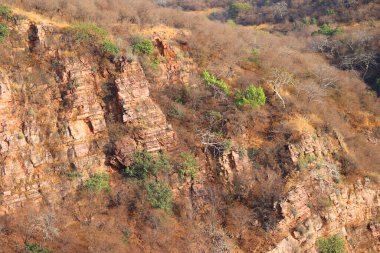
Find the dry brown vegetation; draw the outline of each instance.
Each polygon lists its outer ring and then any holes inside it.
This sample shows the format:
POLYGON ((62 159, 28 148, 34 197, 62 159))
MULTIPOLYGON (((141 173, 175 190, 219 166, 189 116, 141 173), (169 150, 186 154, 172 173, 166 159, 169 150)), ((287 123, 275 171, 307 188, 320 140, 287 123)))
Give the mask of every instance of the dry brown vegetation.
MULTIPOLYGON (((187 32, 175 34, 170 43, 185 41, 187 45, 185 51, 195 62, 197 67, 190 79, 191 86, 168 85, 163 88, 152 87, 152 96, 167 115, 169 121, 180 135, 178 152, 170 156, 178 168, 180 151, 191 150, 203 169, 207 169, 212 179, 204 183, 206 203, 198 203, 194 193, 176 197, 172 214, 151 208, 142 184, 132 179, 127 181, 116 172, 111 175, 112 192, 95 194, 84 191, 64 197, 51 206, 51 201, 45 200, 40 210, 0 218, 0 245, 5 245, 5 252, 15 250, 22 251, 26 242, 38 242, 55 252, 230 252, 234 247, 249 253, 255 244, 258 252, 268 248, 275 241, 268 232, 276 226, 279 216, 273 209, 274 203, 282 198, 287 177, 294 169, 281 153, 287 143, 298 138, 303 134, 336 129, 345 137, 349 149, 360 166, 356 169, 347 168, 347 178, 355 174, 368 175, 379 173, 380 161, 378 150, 367 140, 369 136, 380 135, 380 101, 355 72, 360 66, 342 67, 345 71, 331 65, 329 60, 309 48, 312 42, 323 43, 311 36, 307 28, 296 30, 286 35, 259 31, 248 27, 234 26, 212 21, 194 13, 159 7, 151 1, 133 0, 66 0, 10 1, 4 0, 8 4, 47 16, 57 22, 93 21, 108 29, 123 50, 127 50, 133 37, 158 25, 187 32), (234 148, 243 147, 252 162, 252 169, 244 178, 235 178, 233 187, 227 187, 217 180, 217 158, 206 152, 199 137, 201 131, 217 132, 222 140, 232 139, 234 148), (227 82, 233 89, 245 87, 252 84, 263 86, 268 99, 268 104, 259 110, 240 109, 235 106, 232 98, 221 99, 216 97, 205 87, 199 75, 205 68, 227 82), (254 49, 257 54, 254 62, 249 60, 254 49), (210 112, 219 113, 217 119, 210 117, 210 112)), ((25 82, 25 75, 12 77, 31 94, 20 91, 20 106, 27 104, 37 112, 41 105, 46 104, 44 91, 25 82)), ((98 48, 67 45, 68 40, 59 41, 67 52, 78 51, 100 65, 100 69, 112 71, 114 67, 109 60, 94 55, 98 48)), ((113 119, 112 108, 107 108, 110 142, 114 143, 120 136, 133 131, 119 124, 120 119, 113 119)), ((190 10, 224 6, 226 1, 200 1, 181 1, 181 7, 190 10)), ((6 44, 0 48, 1 62, 8 65, 25 60, 16 55, 10 59, 6 48, 11 46, 6 44)), ((50 83, 45 70, 28 74, 34 83, 50 83)), ((347 53, 347 46, 337 45, 339 38, 329 40, 337 55, 358 55, 353 52, 347 53)), ((114 99, 115 93, 104 84, 103 90, 105 101, 114 99)), ((39 122, 44 124, 48 116, 38 112, 39 122)), ((342 37, 348 44, 352 38, 349 33, 342 37)), ((255 22, 273 21, 273 15, 267 18, 255 22)), ((159 175, 169 180, 174 173, 159 175)), ((343 60, 334 56, 337 65, 341 65, 343 60)), ((358 39, 353 39, 352 46, 362 42, 358 39)), ((325 53, 333 49, 324 47, 320 51, 325 53)), ((161 1, 163 6, 170 5, 170 1, 161 1)), ((145 73, 154 81, 154 74, 145 73)), ((15 33, 11 39, 17 41, 15 33)), ((348 159, 342 158, 350 166, 348 159)), ((41 68, 50 68, 41 64, 41 68)))

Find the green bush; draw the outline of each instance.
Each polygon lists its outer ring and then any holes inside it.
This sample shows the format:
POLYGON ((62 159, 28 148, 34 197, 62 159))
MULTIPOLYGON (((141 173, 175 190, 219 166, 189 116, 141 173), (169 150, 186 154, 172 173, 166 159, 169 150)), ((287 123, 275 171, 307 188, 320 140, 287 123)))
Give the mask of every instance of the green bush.
POLYGON ((173 118, 180 119, 178 120, 184 119, 185 115, 185 113, 182 109, 177 106, 171 106, 168 110, 167 112, 168 116, 172 117, 173 118))
POLYGON ((172 167, 169 160, 164 154, 160 154, 156 159, 149 153, 145 151, 138 151, 134 153, 133 164, 125 168, 124 171, 125 176, 130 177, 135 177, 139 179, 144 179, 148 176, 154 176, 156 177, 161 170, 168 170, 172 167))
POLYGON ((157 58, 156 58, 152 61, 151 65, 152 69, 156 71, 159 70, 160 62, 161 61, 157 58))
POLYGON ((375 90, 378 90, 380 93, 380 77, 376 79, 375 86, 375 90))
POLYGON ((192 154, 188 152, 183 152, 185 153, 181 153, 182 164, 179 170, 179 175, 182 180, 183 180, 188 177, 189 177, 193 180, 194 180, 199 170, 198 165, 192 154))
POLYGON ((118 55, 120 51, 119 49, 113 42, 109 41, 103 41, 102 46, 102 51, 107 54, 114 56, 116 56, 118 55))
POLYGON ((248 61, 257 65, 260 65, 260 53, 258 49, 252 49, 250 56, 248 57, 248 61))
POLYGON ((324 25, 320 26, 319 30, 316 31, 311 34, 313 35, 319 35, 332 36, 343 32, 341 28, 333 28, 328 24, 322 24, 324 25))
POLYGON ((0 16, 6 19, 10 19, 12 16, 12 11, 8 6, 4 5, 0 5, 0 16))
POLYGON ((228 96, 230 93, 229 87, 227 83, 222 80, 215 78, 217 77, 211 74, 206 70, 202 72, 202 78, 208 87, 216 87, 220 89, 224 92, 224 94, 228 96))
POLYGON ((338 234, 337 234, 327 238, 321 238, 317 240, 317 246, 319 250, 319 252, 324 253, 343 253, 345 249, 345 242, 343 238, 338 234))
POLYGON ((167 211, 170 211, 172 207, 172 195, 171 188, 166 183, 158 182, 154 181, 156 182, 150 182, 146 184, 146 190, 148 195, 148 199, 151 204, 153 208, 158 208, 163 209, 167 211))
POLYGON ((240 107, 246 105, 248 105, 254 108, 258 108, 266 104, 266 97, 264 91, 262 87, 257 87, 253 85, 249 85, 245 91, 242 91, 238 90, 235 94, 235 104, 240 107))
POLYGON ((326 11, 326 15, 331 16, 331 15, 335 15, 336 13, 334 9, 327 9, 326 11))
POLYGON ((130 229, 127 228, 123 230, 123 242, 126 246, 127 245, 129 244, 129 240, 132 233, 130 229))
POLYGON ((248 11, 252 9, 253 8, 251 4, 249 3, 240 2, 236 1, 232 1, 234 2, 231 2, 228 9, 228 13, 229 17, 233 19, 237 18, 240 12, 244 11, 248 11))
POLYGON ((314 154, 307 154, 305 155, 302 153, 299 158, 298 163, 299 169, 304 170, 302 169, 306 169, 309 165, 311 163, 315 161, 316 160, 316 156, 315 158, 314 154))
POLYGON ((135 53, 139 53, 143 54, 150 55, 152 54, 154 50, 154 46, 151 40, 144 38, 138 38, 140 37, 133 39, 132 44, 133 52, 135 53))
POLYGON ((4 24, 0 24, 0 43, 4 42, 6 38, 9 34, 9 32, 10 32, 8 27, 4 24))
POLYGON ((51 252, 47 249, 37 244, 33 243, 27 243, 26 248, 27 251, 34 253, 48 253, 51 252))
POLYGON ((303 21, 305 25, 316 25, 318 22, 316 18, 314 17, 310 18, 305 18, 304 21, 303 21))
POLYGON ((70 34, 74 37, 76 41, 81 42, 83 41, 88 42, 100 42, 105 41, 108 35, 107 31, 104 29, 100 27, 95 23, 89 22, 80 22, 72 25, 68 30, 69 34, 70 34))
POLYGON ((104 190, 108 193, 111 189, 109 183, 109 175, 106 173, 99 173, 101 174, 96 174, 91 176, 84 184, 85 188, 89 190, 98 192, 104 190))

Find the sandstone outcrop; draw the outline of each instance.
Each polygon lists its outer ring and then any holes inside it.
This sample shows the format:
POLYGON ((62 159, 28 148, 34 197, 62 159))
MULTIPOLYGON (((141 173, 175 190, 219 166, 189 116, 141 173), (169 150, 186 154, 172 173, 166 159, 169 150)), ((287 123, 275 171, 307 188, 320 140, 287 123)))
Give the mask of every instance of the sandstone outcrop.
MULTIPOLYGON (((317 239, 328 235, 341 234, 344 238, 348 239, 350 235, 347 232, 349 228, 365 225, 373 217, 379 216, 380 208, 380 190, 368 178, 360 179, 354 184, 344 186, 340 183, 339 164, 332 163, 331 154, 333 147, 332 142, 336 141, 335 145, 342 146, 342 140, 338 140, 327 136, 320 138, 311 138, 305 135, 298 144, 289 146, 293 161, 297 164, 302 152, 314 153, 316 157, 326 157, 326 160, 310 166, 310 171, 307 172, 307 176, 297 183, 297 186, 289 191, 283 200, 275 204, 274 208, 280 212, 282 219, 277 225, 276 232, 281 235, 287 235, 270 253, 289 252, 317 252, 315 245, 317 239)), ((379 238, 376 225, 367 225, 373 236, 379 238)), ((351 252, 357 252, 353 245, 347 244, 351 252)), ((380 245, 374 245, 374 249, 378 251, 380 245)))
POLYGON ((189 58, 180 57, 176 52, 173 47, 169 45, 169 43, 158 36, 156 36, 152 39, 154 39, 155 45, 159 53, 159 55, 165 59, 165 63, 161 64, 161 74, 156 81, 157 83, 161 83, 161 85, 172 84, 181 84, 188 85, 190 80, 190 73, 192 69, 193 63, 189 58))
POLYGON ((149 96, 149 84, 139 63, 134 62, 125 64, 121 74, 115 81, 118 96, 118 100, 123 113, 122 119, 124 124, 134 129, 135 136, 134 141, 126 137, 120 140, 116 145, 116 150, 117 158, 122 164, 127 163, 128 158, 135 150, 124 146, 136 146, 137 149, 145 150, 149 152, 171 149, 175 144, 175 134, 166 120, 165 116, 159 107, 149 96))

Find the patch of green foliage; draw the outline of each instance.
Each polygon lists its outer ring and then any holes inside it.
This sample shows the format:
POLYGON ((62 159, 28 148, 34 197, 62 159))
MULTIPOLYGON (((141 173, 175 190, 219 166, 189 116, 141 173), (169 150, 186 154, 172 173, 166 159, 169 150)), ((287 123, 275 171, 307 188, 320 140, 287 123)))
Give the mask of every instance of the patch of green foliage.
POLYGON ((132 42, 133 53, 138 53, 147 55, 151 55, 152 54, 154 50, 154 46, 151 40, 144 38, 136 37, 138 38, 134 38, 134 39, 132 42))
POLYGON ((10 19, 12 16, 12 12, 11 8, 5 5, 0 5, 0 16, 6 19, 10 19))
POLYGON ((248 61, 257 65, 261 64, 260 63, 260 54, 258 49, 252 49, 250 56, 248 57, 248 61))
POLYGON ((130 244, 129 243, 129 239, 132 233, 130 229, 127 228, 123 230, 123 243, 126 245, 130 244))
POLYGON ((117 56, 119 54, 120 50, 113 42, 106 40, 107 41, 103 41, 102 46, 102 51, 107 54, 114 56, 117 56))
POLYGON ((310 154, 305 154, 307 155, 301 154, 298 161, 298 165, 301 170, 306 169, 309 165, 311 163, 316 160, 316 157, 314 155, 310 154))
POLYGON ((233 1, 229 4, 228 13, 229 17, 233 19, 237 18, 240 12, 244 11, 248 11, 252 9, 253 8, 251 4, 249 3, 237 1, 233 1))
POLYGON ((104 190, 104 191, 109 192, 111 189, 109 183, 109 175, 106 173, 101 173, 99 174, 95 174, 91 176, 90 177, 85 183, 84 185, 86 189, 97 192, 104 190))
POLYGON ((51 252, 47 249, 37 244, 33 243, 27 243, 26 246, 26 250, 32 253, 48 253, 51 252))
POLYGON ((343 253, 345 249, 345 242, 343 238, 338 234, 337 234, 327 238, 321 238, 317 240, 317 246, 318 248, 320 253, 343 253))
POLYGON ((380 77, 376 79, 375 87, 375 91, 376 90, 380 92, 380 77))
POLYGON ((6 38, 9 34, 10 32, 8 27, 6 27, 8 26, 4 24, 0 24, 0 43, 4 42, 6 38))
POLYGON ((319 30, 316 31, 311 34, 314 35, 318 35, 333 36, 337 34, 341 33, 344 31, 340 28, 333 28, 328 24, 322 24, 324 25, 320 26, 319 30))
POLYGON ((336 13, 334 9, 327 9, 326 11, 326 15, 331 16, 331 15, 335 15, 336 13))
POLYGON ((69 180, 73 180, 77 178, 81 177, 81 173, 78 171, 74 169, 70 170, 66 172, 66 176, 67 176, 69 180))
POLYGON ((222 80, 217 78, 212 74, 210 74, 206 69, 202 74, 202 78, 208 87, 216 87, 222 90, 224 94, 228 96, 230 94, 230 90, 228 84, 222 80))
POLYGON ((91 22, 77 22, 79 23, 74 23, 68 30, 69 33, 74 37, 76 41, 81 42, 101 42, 105 41, 108 35, 108 32, 104 29, 100 27, 95 23, 91 22))
POLYGON ((145 151, 138 151, 134 153, 133 160, 133 164, 125 168, 124 171, 125 176, 130 177, 134 177, 140 179, 144 179, 148 176, 153 176, 157 177, 158 173, 161 171, 167 171, 171 169, 171 164, 168 158, 164 154, 160 154, 155 158, 149 153, 145 151))
POLYGON ((185 116, 185 114, 183 110, 177 106, 173 106, 168 109, 168 116, 169 116, 173 118, 180 119, 180 120, 184 118, 185 116))
POLYGON ((171 189, 168 184, 157 181, 153 181, 155 182, 150 182, 146 184, 146 189, 148 197, 148 199, 151 204, 153 208, 158 208, 163 209, 169 212, 172 208, 172 193, 171 189))
POLYGON ((180 167, 179 172, 179 176, 181 180, 183 180, 188 177, 192 179, 190 180, 194 180, 199 170, 198 164, 192 154, 188 152, 185 152, 181 153, 182 164, 180 167))
POLYGON ((266 97, 264 91, 262 87, 257 87, 253 85, 249 85, 245 91, 242 91, 238 90, 235 94, 235 104, 239 107, 243 107, 241 106, 247 105, 251 106, 253 108, 258 108, 266 104, 266 97))
POLYGON ((304 19, 303 23, 306 25, 316 25, 318 22, 316 18, 314 17, 310 18, 308 18, 304 19))
POLYGON ((207 116, 211 118, 216 121, 218 121, 222 119, 223 117, 221 113, 217 111, 208 111, 207 114, 207 116))
POLYGON ((225 153, 229 153, 231 151, 232 147, 232 140, 230 139, 226 139, 223 143, 223 150, 225 153))
POLYGON ((159 69, 160 63, 159 59, 157 58, 156 58, 152 61, 151 65, 152 69, 157 71, 159 69))

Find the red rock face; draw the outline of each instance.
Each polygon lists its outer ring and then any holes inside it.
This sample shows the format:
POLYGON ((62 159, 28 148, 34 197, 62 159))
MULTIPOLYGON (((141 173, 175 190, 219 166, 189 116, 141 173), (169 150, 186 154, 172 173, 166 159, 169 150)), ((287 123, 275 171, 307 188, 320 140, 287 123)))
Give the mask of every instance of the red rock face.
POLYGON ((0 140, 2 166, 0 176, 1 183, 0 192, 0 204, 3 212, 9 212, 20 206, 24 206, 28 203, 37 203, 41 198, 41 194, 46 188, 50 192, 59 191, 51 186, 52 174, 45 174, 52 168, 65 171, 70 169, 69 162, 85 177, 92 173, 105 170, 104 162, 105 155, 92 148, 93 143, 97 140, 106 129, 104 114, 97 97, 94 77, 89 66, 82 62, 78 61, 74 63, 67 63, 60 74, 61 78, 56 85, 50 84, 45 93, 50 94, 55 89, 64 89, 75 80, 75 85, 59 99, 58 97, 47 95, 51 104, 40 107, 49 115, 48 119, 52 126, 62 125, 61 129, 50 127, 48 137, 42 130, 44 123, 36 120, 31 116, 26 119, 20 118, 17 113, 17 101, 13 101, 12 97, 16 96, 10 88, 10 83, 5 72, 1 71, 0 76, 0 140), (71 106, 63 109, 66 100, 71 100, 71 106), (52 144, 53 136, 60 136, 55 144, 52 144), (56 150, 54 155, 51 149, 56 150))
MULTIPOLYGON (((303 153, 312 154, 317 158, 307 169, 308 176, 301 181, 297 183, 297 187, 289 191, 283 199, 274 207, 281 213, 282 219, 277 225, 275 232, 285 237, 270 253, 287 252, 316 252, 315 243, 318 238, 339 233, 348 240, 347 228, 359 226, 377 215, 380 210, 380 191, 377 186, 368 179, 358 181, 352 185, 347 184, 344 186, 340 184, 339 164, 335 164, 331 157, 331 153, 338 148, 333 148, 333 143, 341 147, 345 147, 343 140, 338 137, 334 138, 330 136, 323 136, 312 138, 309 136, 304 136, 299 143, 293 144, 289 147, 292 158, 296 165, 303 153)), ((373 225, 371 232, 376 230, 373 225)), ((376 231, 373 236, 377 236, 376 231)))
POLYGON ((123 73, 116 79, 115 83, 117 90, 118 100, 123 110, 123 122, 126 126, 130 126, 134 128, 136 132, 136 137, 132 142, 131 138, 122 138, 116 145, 116 155, 119 162, 125 164, 135 149, 131 148, 126 148, 125 145, 134 146, 138 149, 145 150, 149 152, 153 152, 172 148, 175 143, 175 134, 171 129, 167 122, 164 114, 158 106, 149 96, 149 84, 140 65, 135 62, 124 65, 123 73))
POLYGON ((154 39, 156 47, 160 55, 165 58, 165 63, 161 65, 161 75, 157 78, 156 82, 161 85, 172 84, 181 84, 188 85, 190 77, 190 72, 193 66, 192 61, 188 58, 181 58, 168 43, 167 41, 163 40, 159 37, 155 37, 154 39))

